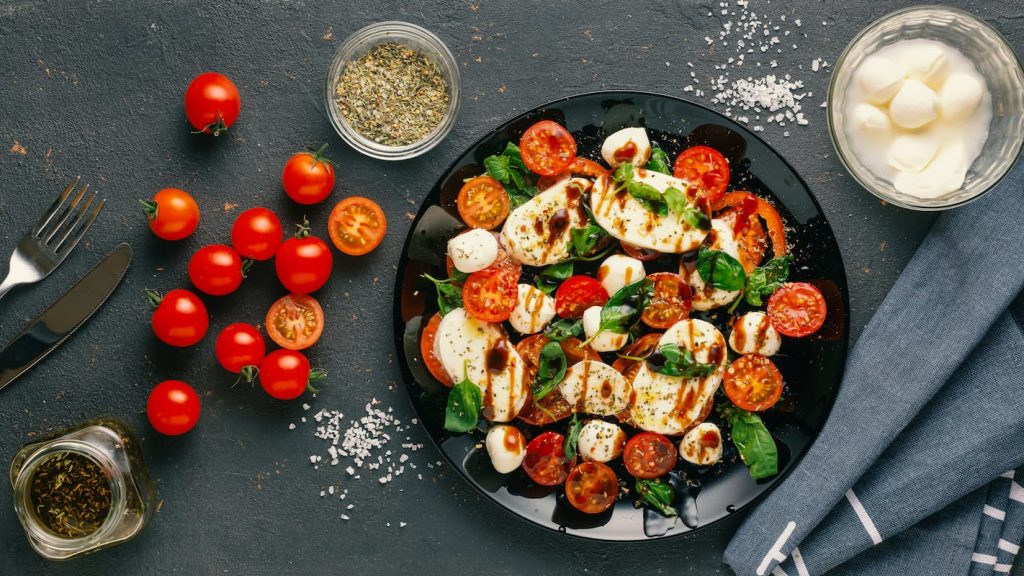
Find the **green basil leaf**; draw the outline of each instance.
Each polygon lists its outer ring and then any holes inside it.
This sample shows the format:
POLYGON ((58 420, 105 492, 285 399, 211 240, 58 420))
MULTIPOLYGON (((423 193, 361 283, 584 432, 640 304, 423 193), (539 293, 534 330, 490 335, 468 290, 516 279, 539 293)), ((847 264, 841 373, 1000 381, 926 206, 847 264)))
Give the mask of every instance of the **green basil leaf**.
POLYGON ((484 166, 487 172, 490 176, 504 185, 509 185, 511 180, 509 159, 505 156, 493 155, 484 159, 484 166))
POLYGON ((558 342, 553 341, 547 343, 542 349, 540 354, 537 373, 533 385, 533 394, 534 400, 540 400, 553 390, 564 378, 567 368, 567 360, 563 351, 558 342))
POLYGON ((788 280, 789 272, 789 265, 793 259, 793 255, 787 255, 780 257, 774 258, 764 265, 753 270, 748 277, 745 292, 745 298, 748 304, 758 307, 763 305, 763 299, 768 297, 784 283, 788 280))
MULTIPOLYGON (((421 275, 433 283, 438 293, 438 307, 442 316, 447 315, 452 309, 463 307, 462 292, 461 288, 453 283, 456 280, 455 271, 452 278, 443 280, 439 280, 427 274, 421 275)), ((464 282, 466 278, 462 278, 460 283, 464 282)))
POLYGON ((618 182, 623 183, 631 181, 633 178, 634 170, 632 164, 628 163, 622 163, 612 172, 612 179, 618 182))
POLYGON ((467 372, 463 380, 456 384, 449 393, 447 401, 444 426, 447 430, 458 433, 468 432, 476 427, 479 419, 483 401, 482 394, 478 386, 469 379, 467 372))
POLYGON ((448 280, 451 284, 464 285, 471 274, 460 271, 454 267, 448 280))
POLYGON ((671 174, 670 163, 667 155, 663 149, 656 145, 655 144, 652 148, 650 157, 646 165, 646 169, 665 174, 671 174))
POLYGON ((567 432, 563 446, 565 457, 570 460, 576 457, 576 451, 580 433, 583 423, 578 417, 578 413, 574 413, 567 432))
POLYGON ((729 422, 732 429, 731 435, 733 443, 737 448, 753 479, 757 480, 774 476, 778 471, 778 450, 773 438, 758 415, 738 408, 729 406, 723 410, 723 414, 729 422))
POLYGON ((687 200, 685 193, 677 188, 673 187, 668 187, 663 194, 664 199, 667 204, 670 211, 682 217, 690 206, 687 200))
POLYGON ((599 327, 594 336, 605 331, 620 333, 628 333, 638 319, 640 314, 650 297, 653 290, 653 284, 650 280, 644 279, 625 286, 616 292, 604 305, 601 310, 599 327))
POLYGON ((648 210, 662 216, 668 215, 668 207, 660 191, 648 184, 634 180, 631 180, 626 183, 626 188, 629 194, 641 203, 648 210))
POLYGON ((662 514, 668 517, 678 516, 678 513, 671 506, 675 497, 675 493, 670 484, 658 479, 637 479, 636 484, 636 492, 644 501, 652 506, 662 514))
POLYGON ((717 250, 701 249, 698 255, 697 264, 697 270, 703 281, 716 288, 727 291, 735 291, 743 289, 746 283, 746 273, 738 260, 727 253, 717 250))
POLYGON ((567 261, 552 265, 544 269, 539 273, 535 275, 534 282, 537 288, 549 296, 554 292, 559 284, 566 279, 573 275, 574 267, 574 263, 571 259, 567 261))
POLYGON ((550 340, 554 342, 560 342, 570 337, 579 338, 583 332, 581 320, 561 319, 549 325, 544 334, 550 340))
POLYGON ((537 195, 538 189, 534 186, 530 186, 523 188, 513 188, 511 187, 506 190, 508 192, 510 201, 510 209, 513 210, 523 205, 537 195))
POLYGON ((688 378, 703 377, 715 371, 717 365, 710 363, 700 363, 695 360, 690 350, 673 343, 669 343, 661 346, 656 354, 650 356, 646 359, 649 370, 670 376, 675 376, 688 378))
POLYGON ((607 232, 601 227, 591 221, 587 226, 579 228, 572 228, 571 235, 570 251, 573 256, 578 258, 589 256, 595 249, 600 241, 608 236, 607 232))
POLYGON ((515 169, 523 173, 527 173, 528 171, 521 159, 521 152, 518 146, 512 142, 507 142, 506 147, 502 153, 502 155, 508 158, 510 167, 515 169))

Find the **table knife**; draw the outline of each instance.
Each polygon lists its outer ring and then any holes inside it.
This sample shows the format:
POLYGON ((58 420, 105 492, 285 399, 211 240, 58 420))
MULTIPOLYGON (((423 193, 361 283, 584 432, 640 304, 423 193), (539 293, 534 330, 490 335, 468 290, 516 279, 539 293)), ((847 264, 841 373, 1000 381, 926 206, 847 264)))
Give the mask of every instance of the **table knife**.
POLYGON ((131 247, 126 242, 117 246, 61 297, 41 314, 25 326, 0 352, 0 391, 44 358, 67 339, 103 305, 125 276, 133 254, 131 247))

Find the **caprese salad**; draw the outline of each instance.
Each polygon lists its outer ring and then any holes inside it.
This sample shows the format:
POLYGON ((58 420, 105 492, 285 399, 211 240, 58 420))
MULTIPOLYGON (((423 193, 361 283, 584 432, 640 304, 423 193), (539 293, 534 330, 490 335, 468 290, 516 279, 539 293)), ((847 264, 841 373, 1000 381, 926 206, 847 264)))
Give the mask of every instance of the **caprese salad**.
POLYGON ((601 149, 603 163, 578 156, 575 139, 563 125, 545 119, 527 129, 520 140, 484 160, 484 173, 465 181, 457 197, 457 211, 468 227, 447 242, 447 278, 426 277, 437 287, 439 312, 427 321, 421 335, 421 357, 431 375, 449 387, 444 426, 454 434, 487 429, 484 444, 496 471, 505 475, 521 468, 536 485, 563 485, 568 503, 586 513, 602 513, 624 496, 666 515, 676 515, 675 492, 665 477, 675 469, 714 466, 722 459, 725 435, 756 480, 778 473, 777 446, 758 413, 772 409, 784 392, 784 377, 772 360, 786 337, 805 338, 825 323, 826 300, 812 284, 788 281, 791 262, 783 219, 767 199, 730 188, 729 162, 719 151, 703 145, 686 149, 672 162, 641 127, 627 128, 608 135, 601 149), (631 486, 619 480, 622 470, 636 480, 631 486))

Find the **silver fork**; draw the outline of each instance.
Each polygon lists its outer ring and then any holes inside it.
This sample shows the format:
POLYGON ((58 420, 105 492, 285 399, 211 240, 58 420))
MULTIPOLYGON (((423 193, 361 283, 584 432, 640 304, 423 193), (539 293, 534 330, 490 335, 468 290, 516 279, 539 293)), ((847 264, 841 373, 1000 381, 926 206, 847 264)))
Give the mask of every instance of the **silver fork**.
POLYGON ((75 193, 80 178, 76 176, 49 209, 20 240, 11 257, 9 271, 6 278, 0 285, 0 299, 12 288, 18 285, 38 282, 50 274, 67 256, 82 238, 104 207, 106 199, 100 199, 96 205, 89 210, 97 196, 95 192, 83 201, 88 191, 88 184, 84 185, 75 193))

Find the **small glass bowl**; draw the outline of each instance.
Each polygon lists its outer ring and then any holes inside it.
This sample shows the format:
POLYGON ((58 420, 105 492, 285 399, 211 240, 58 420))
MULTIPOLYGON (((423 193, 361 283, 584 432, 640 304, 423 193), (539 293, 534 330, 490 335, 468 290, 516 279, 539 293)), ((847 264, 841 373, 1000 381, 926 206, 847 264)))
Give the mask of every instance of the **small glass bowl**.
POLYGON ((342 139, 358 151, 375 158, 387 160, 401 160, 416 157, 433 148, 447 136, 453 127, 460 108, 461 77, 456 61, 446 46, 436 35, 417 25, 398 21, 385 21, 364 27, 348 37, 335 54, 327 76, 325 104, 331 123, 342 139), (344 118, 337 102, 336 91, 338 81, 348 62, 363 56, 378 44, 391 42, 408 46, 434 61, 448 85, 448 108, 442 121, 420 141, 402 146, 389 146, 372 140, 357 132, 344 118))
POLYGON ((839 58, 831 80, 828 99, 830 135, 839 157, 852 176, 871 193, 885 201, 906 208, 928 211, 941 210, 963 205, 979 197, 993 187, 1004 177, 1016 160, 1024 143, 1024 73, 1019 60, 1007 42, 997 31, 981 20, 964 11, 942 6, 919 6, 893 12, 872 23, 853 39, 839 58), (959 190, 933 199, 922 199, 899 192, 890 181, 871 172, 857 156, 848 140, 845 98, 854 74, 864 59, 882 47, 904 40, 921 38, 940 41, 959 50, 973 62, 985 80, 992 99, 992 118, 987 139, 980 154, 968 170, 965 182, 959 190))

